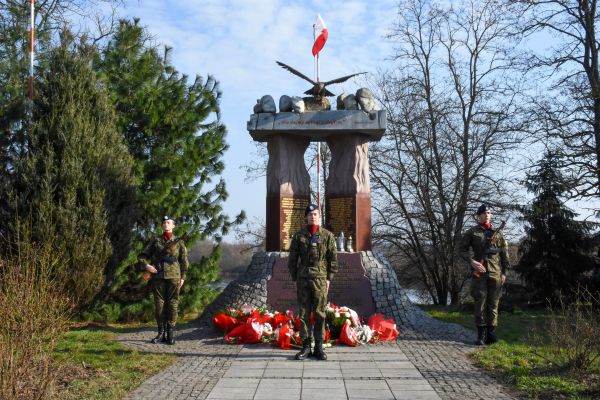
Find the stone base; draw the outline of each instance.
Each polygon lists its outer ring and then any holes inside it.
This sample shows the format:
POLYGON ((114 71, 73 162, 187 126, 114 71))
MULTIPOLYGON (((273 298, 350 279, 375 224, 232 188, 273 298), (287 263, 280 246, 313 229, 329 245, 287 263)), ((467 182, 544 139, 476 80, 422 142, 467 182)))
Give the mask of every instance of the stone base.
MULTIPOLYGON (((412 304, 408 298, 407 293, 400 285, 395 272, 391 265, 384 258, 369 251, 354 253, 339 253, 338 257, 348 273, 344 279, 345 271, 338 273, 337 282, 335 277, 332 284, 330 301, 339 306, 347 306, 356 310, 362 318, 377 312, 382 313, 384 317, 394 319, 401 332, 412 331, 425 320, 429 319, 420 308, 412 304), (360 265, 364 272, 362 277, 352 276, 348 263, 352 265, 356 274, 356 266, 360 265), (344 285, 356 285, 361 286, 360 293, 352 293, 352 288, 344 285), (335 298, 342 302, 336 303, 335 298)), ((288 253, 280 252, 260 252, 255 254, 245 274, 235 281, 231 282, 212 304, 207 307, 199 318, 200 324, 212 324, 211 319, 218 310, 228 307, 239 307, 246 303, 258 307, 266 307, 272 309, 269 300, 274 301, 279 289, 281 305, 293 305, 295 285, 285 277, 288 253), (271 286, 279 281, 278 288, 271 286)))
MULTIPOLYGON (((371 285, 362 262, 360 253, 345 253, 338 253, 339 270, 331 283, 328 298, 329 302, 339 306, 346 306, 352 308, 361 316, 368 316, 375 313, 375 306, 371 292, 371 285)), ((267 304, 270 309, 279 310, 293 310, 295 314, 298 312, 296 288, 295 282, 291 280, 288 269, 288 257, 284 256, 276 259, 272 269, 271 279, 267 280, 267 304)))

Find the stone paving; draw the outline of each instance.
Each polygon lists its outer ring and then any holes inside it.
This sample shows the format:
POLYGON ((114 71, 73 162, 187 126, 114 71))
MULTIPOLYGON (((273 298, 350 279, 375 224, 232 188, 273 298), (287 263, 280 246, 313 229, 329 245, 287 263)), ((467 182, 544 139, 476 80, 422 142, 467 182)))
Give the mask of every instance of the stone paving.
MULTIPOLYGON (((193 323, 178 328, 175 346, 148 343, 155 332, 149 329, 123 334, 118 338, 123 344, 141 351, 173 353, 179 355, 177 361, 170 367, 149 379, 128 395, 125 399, 219 399, 223 400, 246 399, 325 399, 329 400, 348 399, 516 399, 520 397, 474 366, 467 356, 476 347, 457 341, 424 338, 426 333, 409 332, 395 342, 384 342, 374 345, 355 347, 335 346, 327 350, 328 361, 305 360, 301 362, 293 359, 295 352, 276 349, 269 345, 232 345, 224 343, 221 336, 213 329, 193 323)), ((433 320, 425 329, 442 329, 449 324, 433 320)), ((428 332, 434 336, 440 333, 428 332)))
POLYGON ((263 252, 255 255, 245 275, 230 284, 196 321, 177 328, 175 345, 152 344, 148 341, 156 334, 152 328, 120 335, 119 340, 126 345, 141 351, 179 354, 177 361, 170 367, 149 379, 128 395, 125 399, 217 399, 226 400, 249 399, 263 400, 274 399, 325 399, 329 400, 348 399, 519 399, 519 395, 473 365, 468 356, 476 349, 472 344, 475 334, 464 327, 435 320, 409 301, 406 291, 401 287, 393 269, 385 259, 371 252, 361 252, 363 265, 368 274, 377 311, 396 321, 401 333, 397 341, 357 347, 335 346, 327 350, 329 357, 327 361, 306 360, 301 362, 293 359, 295 351, 283 351, 267 345, 246 346, 225 344, 220 334, 212 327, 211 319, 216 311, 227 306, 238 307, 246 302, 258 307, 266 306, 266 284, 271 274, 275 258, 285 254, 263 252))

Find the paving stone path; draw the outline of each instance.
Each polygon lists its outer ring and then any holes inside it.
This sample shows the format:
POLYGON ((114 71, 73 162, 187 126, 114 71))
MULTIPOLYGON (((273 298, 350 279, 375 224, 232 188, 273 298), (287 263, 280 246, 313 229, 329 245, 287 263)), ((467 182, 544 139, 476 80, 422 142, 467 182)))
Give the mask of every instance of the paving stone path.
POLYGON ((295 352, 276 349, 269 345, 232 345, 224 343, 221 336, 212 328, 194 322, 178 328, 175 346, 148 343, 155 330, 146 329, 121 335, 118 339, 126 345, 141 351, 179 354, 177 361, 170 367, 149 379, 128 395, 125 399, 215 399, 230 400, 309 399, 313 400, 364 399, 519 399, 519 395, 495 381, 492 377, 475 367, 467 356, 476 348, 469 344, 443 337, 443 332, 452 332, 456 326, 431 319, 418 330, 405 331, 397 342, 384 342, 374 345, 355 347, 335 346, 327 350, 329 357, 327 361, 306 360, 301 362, 293 359, 295 352))
POLYGON ((196 321, 178 328, 175 346, 148 343, 156 331, 148 329, 121 335, 118 339, 129 347, 142 351, 178 354, 179 358, 171 367, 152 377, 125 398, 130 399, 214 399, 231 400, 238 399, 267 400, 308 399, 312 400, 369 399, 518 399, 519 394, 500 384, 489 375, 474 366, 468 357, 476 348, 471 344, 475 334, 461 326, 442 322, 431 318, 409 300, 406 290, 401 287, 391 266, 383 257, 371 252, 361 252, 361 260, 369 281, 378 312, 396 321, 401 333, 397 341, 357 347, 335 346, 327 351, 329 357, 327 361, 306 360, 301 362, 293 359, 295 352, 279 350, 267 345, 232 345, 224 343, 220 334, 212 326, 211 319, 216 311, 228 306, 235 307, 248 303, 258 307, 267 305, 267 281, 271 278, 272 268, 276 258, 287 253, 256 253, 245 274, 230 284, 196 321))

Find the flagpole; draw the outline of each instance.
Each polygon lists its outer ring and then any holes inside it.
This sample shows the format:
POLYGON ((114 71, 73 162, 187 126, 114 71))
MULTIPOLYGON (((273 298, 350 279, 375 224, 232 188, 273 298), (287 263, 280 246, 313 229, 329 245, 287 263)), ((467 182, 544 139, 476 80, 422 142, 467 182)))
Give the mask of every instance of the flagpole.
MULTIPOLYGON (((317 67, 317 72, 316 81, 319 82, 320 82, 320 66, 319 62, 320 58, 320 52, 318 52, 316 57, 317 67)), ((314 33, 314 28, 313 31, 314 33)))
MULTIPOLYGON (((320 186, 320 140, 317 143, 317 152, 316 156, 317 160, 317 180, 316 178, 317 186, 317 204, 321 212, 320 186)), ((316 77, 316 81, 319 82, 319 52, 317 52, 316 59, 317 66, 316 77)), ((313 44, 316 40, 315 23, 313 25, 313 44)), ((322 211, 321 214, 322 216, 322 211)))

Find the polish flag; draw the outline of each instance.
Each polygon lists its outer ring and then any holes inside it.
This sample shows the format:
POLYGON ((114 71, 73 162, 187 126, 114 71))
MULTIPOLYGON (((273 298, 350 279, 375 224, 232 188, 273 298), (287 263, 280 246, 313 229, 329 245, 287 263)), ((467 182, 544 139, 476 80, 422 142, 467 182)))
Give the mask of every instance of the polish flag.
POLYGON ((312 52, 313 56, 317 56, 318 54, 324 46, 328 38, 328 31, 323 20, 319 14, 318 14, 316 23, 313 26, 314 32, 316 38, 312 48, 312 52))

